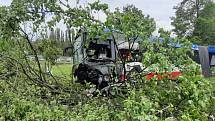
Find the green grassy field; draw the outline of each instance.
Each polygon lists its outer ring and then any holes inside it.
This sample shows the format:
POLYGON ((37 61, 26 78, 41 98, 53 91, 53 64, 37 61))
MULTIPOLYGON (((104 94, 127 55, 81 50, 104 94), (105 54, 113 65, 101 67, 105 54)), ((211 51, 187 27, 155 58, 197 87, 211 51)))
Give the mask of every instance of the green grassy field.
MULTIPOLYGON (((62 62, 60 63, 56 63, 56 64, 51 66, 51 71, 52 75, 59 77, 62 77, 71 78, 72 68, 72 63, 66 63, 62 62)), ((41 68, 45 73, 46 71, 45 61, 40 61, 41 68)), ((38 67, 36 63, 37 62, 32 63, 35 65, 32 67, 38 69, 38 67)))
POLYGON ((70 77, 71 76, 72 68, 72 64, 59 63, 59 64, 54 65, 51 70, 53 75, 57 76, 61 76, 59 77, 63 76, 70 77))

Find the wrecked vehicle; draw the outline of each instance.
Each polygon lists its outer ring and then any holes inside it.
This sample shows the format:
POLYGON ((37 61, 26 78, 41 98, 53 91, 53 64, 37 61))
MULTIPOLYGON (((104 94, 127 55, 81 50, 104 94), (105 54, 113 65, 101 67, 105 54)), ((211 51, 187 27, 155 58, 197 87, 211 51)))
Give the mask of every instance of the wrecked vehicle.
MULTIPOLYGON (((125 37, 120 33, 116 32, 110 36, 105 39, 100 38, 102 37, 97 36, 93 38, 89 36, 87 32, 82 32, 80 31, 78 35, 75 39, 74 45, 73 68, 75 81, 82 84, 89 83, 96 85, 96 89, 102 90, 106 89, 112 85, 123 84, 127 80, 133 84, 136 80, 131 76, 134 73, 144 73, 146 80, 150 80, 154 78, 160 81, 163 77, 164 79, 163 75, 160 75, 155 72, 150 71, 148 68, 144 68, 141 62, 142 56, 142 51, 141 53, 139 42, 142 40, 137 39, 131 43, 125 41, 125 37)), ((181 74, 177 68, 173 68, 172 72, 166 72, 164 75, 168 75, 167 79, 168 78, 173 80, 181 74)))
POLYGON ((77 36, 74 45, 75 54, 73 60, 74 58, 74 77, 76 78, 76 82, 82 83, 83 84, 87 82, 89 82, 95 85, 97 89, 102 89, 109 86, 111 82, 112 83, 122 83, 128 78, 127 75, 130 71, 134 71, 141 72, 143 68, 142 63, 140 63, 141 58, 141 54, 139 50, 139 46, 138 42, 136 42, 132 43, 132 47, 129 47, 129 43, 125 41, 124 42, 123 36, 119 33, 115 33, 115 37, 108 37, 107 39, 103 40, 102 40, 98 37, 92 38, 88 38, 87 33, 85 32, 80 32, 79 36, 77 36), (87 41, 88 45, 86 47, 86 43, 87 41))

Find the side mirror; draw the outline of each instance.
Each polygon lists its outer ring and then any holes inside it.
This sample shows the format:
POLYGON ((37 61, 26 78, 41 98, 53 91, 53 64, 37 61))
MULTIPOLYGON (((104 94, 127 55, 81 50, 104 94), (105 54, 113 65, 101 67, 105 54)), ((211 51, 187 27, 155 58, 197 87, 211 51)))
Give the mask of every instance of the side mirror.
POLYGON ((64 48, 63 52, 63 56, 73 56, 74 52, 73 51, 73 47, 71 46, 64 48))

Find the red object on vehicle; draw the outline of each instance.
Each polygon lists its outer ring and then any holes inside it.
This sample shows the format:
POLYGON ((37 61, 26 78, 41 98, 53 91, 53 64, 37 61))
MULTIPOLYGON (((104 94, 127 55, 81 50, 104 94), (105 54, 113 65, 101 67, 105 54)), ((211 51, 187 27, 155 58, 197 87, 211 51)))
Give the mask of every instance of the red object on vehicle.
POLYGON ((155 74, 154 73, 150 73, 146 75, 146 79, 149 80, 151 80, 154 76, 155 74))
POLYGON ((171 72, 169 79, 173 79, 173 80, 177 78, 177 77, 181 75, 181 72, 171 72))
POLYGON ((122 72, 121 80, 124 81, 125 80, 124 77, 124 69, 122 72))
MULTIPOLYGON (((152 72, 152 73, 147 74, 146 76, 146 80, 150 80, 154 77, 156 77, 157 80, 160 80, 166 77, 165 75, 165 77, 159 74, 156 74, 152 72)), ((168 79, 174 80, 179 76, 181 75, 181 72, 171 72, 166 74, 168 79)))

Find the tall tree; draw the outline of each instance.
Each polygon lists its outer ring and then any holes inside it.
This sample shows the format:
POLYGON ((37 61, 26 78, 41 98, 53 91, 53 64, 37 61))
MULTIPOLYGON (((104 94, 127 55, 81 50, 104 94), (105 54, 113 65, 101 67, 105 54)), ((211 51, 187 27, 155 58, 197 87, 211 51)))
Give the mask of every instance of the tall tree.
POLYGON ((105 24, 109 26, 109 28, 111 28, 117 30, 118 30, 124 34, 125 36, 126 41, 128 41, 130 45, 131 44, 139 37, 143 37, 143 36, 147 37, 151 36, 152 32, 154 32, 156 27, 156 25, 154 20, 152 17, 151 19, 149 15, 144 15, 142 11, 137 8, 133 5, 130 5, 123 7, 123 11, 121 13, 119 9, 116 9, 116 11, 108 14, 107 20, 105 24))
POLYGON ((55 33, 56 39, 60 44, 61 40, 61 36, 60 31, 62 31, 58 28, 57 27, 55 33))
POLYGON ((194 30, 196 21, 199 16, 200 11, 202 10, 207 3, 211 1, 212 0, 184 0, 176 6, 173 8, 177 11, 175 12, 176 16, 171 18, 172 19, 172 23, 171 23, 175 28, 173 30, 176 34, 177 35, 181 37, 188 36, 192 35, 193 31, 194 30))
POLYGON ((201 44, 215 44, 215 3, 213 2, 209 2, 199 14, 199 17, 196 22, 195 28, 193 33, 194 34, 192 35, 200 41, 195 41, 201 44))

